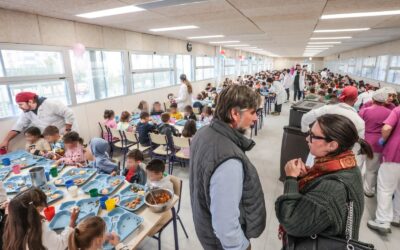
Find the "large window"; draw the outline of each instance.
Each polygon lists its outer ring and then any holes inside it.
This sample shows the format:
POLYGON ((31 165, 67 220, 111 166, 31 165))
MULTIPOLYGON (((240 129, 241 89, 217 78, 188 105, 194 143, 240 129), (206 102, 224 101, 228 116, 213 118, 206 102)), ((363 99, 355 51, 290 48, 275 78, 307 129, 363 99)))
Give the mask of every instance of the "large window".
POLYGON ((178 81, 181 74, 185 74, 186 75, 188 80, 193 81, 192 74, 192 64, 191 55, 176 55, 176 78, 178 81))
POLYGON ((243 59, 241 62, 240 70, 240 74, 243 75, 245 75, 249 73, 249 61, 247 59, 243 59))
POLYGON ((206 57, 196 57, 195 62, 195 77, 196 81, 211 79, 215 77, 215 61, 213 57, 208 57, 204 56, 206 57))
POLYGON ((131 66, 133 86, 133 92, 139 92, 156 88, 164 87, 173 85, 174 81, 174 76, 173 57, 168 55, 137 54, 131 54, 131 66))
POLYGON ((19 49, 0 49, 0 118, 16 115, 21 112, 15 103, 15 95, 22 91, 29 91, 37 93, 40 96, 60 101, 66 104, 70 104, 68 88, 68 79, 65 73, 62 51, 21 50, 19 49))
POLYGON ((362 67, 361 76, 364 77, 373 79, 375 67, 376 61, 376 57, 368 57, 363 59, 363 63, 362 67))
POLYGON ((76 98, 77 103, 81 103, 101 99, 117 96, 125 94, 124 74, 124 70, 122 56, 122 52, 114 51, 87 50, 81 57, 76 57, 71 50, 70 53, 73 74, 75 85, 76 98))
POLYGON ((224 61, 224 75, 226 76, 230 75, 234 75, 236 72, 235 68, 236 66, 236 62, 234 58, 225 58, 224 61))
POLYGON ((355 74, 356 62, 357 61, 353 58, 350 58, 348 61, 347 73, 351 74, 355 74))
POLYGON ((387 81, 391 83, 395 83, 400 84, 400 56, 392 56, 390 61, 387 78, 387 81))

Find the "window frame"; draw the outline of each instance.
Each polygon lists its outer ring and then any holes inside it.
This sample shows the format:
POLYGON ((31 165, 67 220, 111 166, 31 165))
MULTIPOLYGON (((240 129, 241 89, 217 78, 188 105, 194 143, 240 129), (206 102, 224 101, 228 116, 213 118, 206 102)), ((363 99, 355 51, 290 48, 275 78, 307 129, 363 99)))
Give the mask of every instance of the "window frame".
POLYGON ((216 69, 217 61, 216 63, 217 58, 214 56, 202 55, 204 56, 196 56, 195 54, 194 59, 194 77, 195 81, 203 81, 213 79, 215 79, 217 75, 216 69), (197 63, 197 58, 211 58, 213 63, 213 65, 202 66, 198 66, 197 63), (207 69, 213 69, 214 71, 213 77, 209 78, 204 78, 204 70, 207 69), (203 70, 203 77, 202 79, 198 79, 197 76, 197 70, 203 70))

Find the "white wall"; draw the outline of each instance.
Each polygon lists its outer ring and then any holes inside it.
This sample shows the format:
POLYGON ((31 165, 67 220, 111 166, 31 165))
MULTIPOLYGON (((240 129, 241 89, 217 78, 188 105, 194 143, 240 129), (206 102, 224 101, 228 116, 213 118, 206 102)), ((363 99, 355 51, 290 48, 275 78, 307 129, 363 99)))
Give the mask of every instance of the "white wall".
POLYGON ((318 71, 323 69, 323 58, 321 57, 313 57, 311 61, 307 58, 301 57, 277 57, 275 58, 274 59, 274 69, 280 70, 286 68, 290 68, 294 66, 298 63, 300 64, 305 63, 310 63, 314 64, 314 71, 318 71))

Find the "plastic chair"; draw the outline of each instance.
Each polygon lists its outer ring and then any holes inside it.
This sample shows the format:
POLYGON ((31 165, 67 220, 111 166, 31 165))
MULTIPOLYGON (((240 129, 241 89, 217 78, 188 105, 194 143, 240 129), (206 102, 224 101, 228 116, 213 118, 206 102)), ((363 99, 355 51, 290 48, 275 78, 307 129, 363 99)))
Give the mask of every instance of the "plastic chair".
MULTIPOLYGON (((174 192, 175 195, 179 197, 176 213, 176 218, 179 222, 183 230, 186 237, 187 238, 189 238, 187 232, 179 215, 179 214, 181 203, 182 186, 183 182, 180 178, 176 177, 177 176, 170 175, 170 179, 173 184, 174 192)), ((158 240, 158 249, 161 250, 161 234, 163 231, 173 220, 171 213, 169 214, 170 218, 154 235, 149 235, 153 238, 158 240)), ((177 234, 177 231, 173 233, 177 234)))
POLYGON ((177 151, 179 152, 174 153, 174 157, 173 161, 175 161, 175 159, 179 159, 179 163, 183 163, 185 167, 187 162, 190 160, 190 157, 186 156, 182 151, 183 148, 190 148, 190 139, 188 138, 172 136, 173 140, 174 146, 178 147, 182 150, 177 151))
POLYGON ((133 142, 133 145, 135 145, 137 149, 141 151, 142 153, 150 149, 152 147, 150 146, 144 146, 139 143, 139 141, 137 133, 124 131, 125 139, 126 137, 127 141, 133 142))
POLYGON ((170 155, 171 150, 169 149, 168 142, 166 135, 151 133, 149 133, 150 139, 152 143, 152 145, 155 144, 155 146, 152 146, 150 151, 151 153, 151 158, 156 158, 164 160, 168 162, 169 171, 170 175, 172 173, 171 160, 171 153, 170 155))

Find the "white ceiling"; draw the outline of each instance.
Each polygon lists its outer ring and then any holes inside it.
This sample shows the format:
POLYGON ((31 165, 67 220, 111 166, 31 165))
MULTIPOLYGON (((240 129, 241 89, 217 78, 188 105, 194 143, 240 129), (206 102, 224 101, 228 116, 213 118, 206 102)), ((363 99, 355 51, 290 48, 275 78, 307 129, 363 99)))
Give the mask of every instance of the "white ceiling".
MULTIPOLYGON (((226 36, 221 40, 238 40, 245 44, 249 44, 266 50, 272 55, 291 57, 302 56, 305 47, 312 37, 341 36, 352 36, 352 39, 342 40, 342 44, 336 45, 317 56, 325 56, 344 51, 350 50, 400 38, 400 15, 392 16, 321 20, 320 15, 325 14, 333 14, 359 12, 391 10, 400 9, 400 0, 257 0, 210 0, 193 4, 157 8, 146 11, 107 17, 92 19, 79 18, 74 15, 88 12, 119 7, 132 4, 141 4, 155 0, 15 0, 0 0, 0 7, 59 18, 78 21, 147 33, 153 33, 148 30, 154 28, 187 25, 197 25, 199 29, 164 32, 154 34, 183 39, 192 36, 213 35, 222 34, 226 36), (313 33, 313 29, 330 29, 361 28, 368 27, 372 30, 358 32, 324 33, 313 33)), ((211 39, 197 41, 206 43, 222 39, 211 39)))

